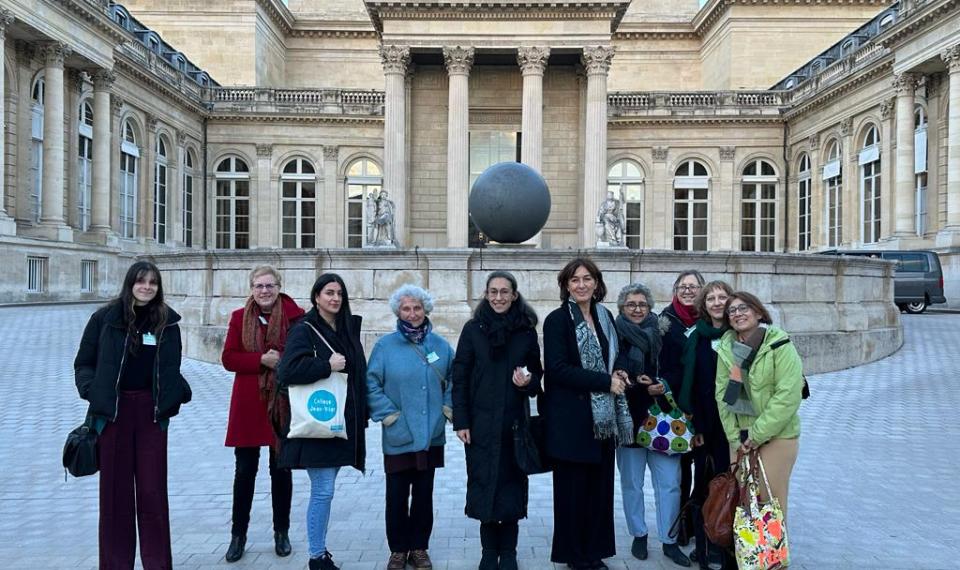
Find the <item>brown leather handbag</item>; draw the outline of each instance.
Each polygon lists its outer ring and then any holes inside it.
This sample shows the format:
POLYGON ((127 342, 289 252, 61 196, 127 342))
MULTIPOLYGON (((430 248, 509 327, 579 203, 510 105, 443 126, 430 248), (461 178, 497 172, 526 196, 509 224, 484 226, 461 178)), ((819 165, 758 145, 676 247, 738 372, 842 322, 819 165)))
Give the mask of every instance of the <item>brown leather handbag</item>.
POLYGON ((738 452, 737 458, 732 469, 716 476, 709 482, 708 491, 708 496, 702 507, 702 514, 705 533, 711 542, 723 547, 733 547, 733 525, 736 508, 740 501, 741 489, 737 474, 741 461, 741 453, 738 452))

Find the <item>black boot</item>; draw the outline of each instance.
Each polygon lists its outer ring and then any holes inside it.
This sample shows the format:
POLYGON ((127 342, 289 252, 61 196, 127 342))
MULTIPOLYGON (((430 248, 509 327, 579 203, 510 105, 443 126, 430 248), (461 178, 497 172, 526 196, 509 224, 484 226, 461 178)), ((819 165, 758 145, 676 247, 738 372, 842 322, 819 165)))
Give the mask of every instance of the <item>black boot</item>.
POLYGON ((246 539, 245 535, 233 535, 229 546, 225 556, 225 561, 231 563, 239 561, 243 556, 245 549, 245 543, 246 539))
POLYGON ((499 534, 499 542, 498 546, 499 556, 499 570, 518 570, 517 557, 518 529, 518 521, 504 521, 500 523, 499 534))
POLYGON ((631 554, 636 558, 640 560, 646 560, 648 557, 648 552, 647 535, 639 537, 634 537, 631 546, 631 554))
POLYGON ((691 560, 685 555, 677 544, 663 544, 663 554, 670 559, 676 564, 685 567, 691 567, 691 560))
POLYGON ((480 523, 480 534, 482 550, 482 554, 478 570, 496 570, 499 568, 498 555, 498 545, 499 523, 495 522, 489 523, 480 523))
POLYGON ((278 557, 285 557, 290 555, 292 551, 291 544, 289 540, 287 531, 275 531, 274 535, 275 545, 275 551, 278 557))

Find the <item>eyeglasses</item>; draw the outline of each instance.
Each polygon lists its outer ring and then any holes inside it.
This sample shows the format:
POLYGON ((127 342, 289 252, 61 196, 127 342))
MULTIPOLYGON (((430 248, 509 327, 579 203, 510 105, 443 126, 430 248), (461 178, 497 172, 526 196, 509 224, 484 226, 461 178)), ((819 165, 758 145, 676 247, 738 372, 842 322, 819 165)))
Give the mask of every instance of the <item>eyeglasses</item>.
POLYGON ((644 310, 648 310, 650 306, 646 303, 637 303, 631 302, 625 304, 624 307, 627 311, 631 312, 644 310))
POLYGON ((500 297, 505 298, 509 298, 512 294, 512 289, 499 289, 501 290, 493 289, 488 289, 487 292, 488 297, 492 298, 496 298, 500 297))
POLYGON ((253 286, 253 288, 259 291, 264 291, 262 290, 271 291, 275 289, 279 287, 275 284, 258 284, 253 286))
POLYGON ((738 305, 732 306, 728 308, 727 313, 730 317, 738 314, 747 314, 752 308, 745 304, 740 304, 738 305))
POLYGON ((688 292, 692 292, 699 291, 702 287, 699 285, 680 285, 676 287, 676 291, 688 292))

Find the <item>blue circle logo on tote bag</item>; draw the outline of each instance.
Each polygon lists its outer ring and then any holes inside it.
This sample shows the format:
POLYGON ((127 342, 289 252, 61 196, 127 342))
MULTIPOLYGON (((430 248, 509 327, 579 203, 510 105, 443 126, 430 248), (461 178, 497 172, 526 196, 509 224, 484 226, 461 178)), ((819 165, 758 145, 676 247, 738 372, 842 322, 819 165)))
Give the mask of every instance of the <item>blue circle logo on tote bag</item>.
POLYGON ((323 422, 329 421, 335 417, 337 410, 337 402, 334 394, 326 390, 318 390, 311 395, 307 405, 309 413, 316 419, 323 422))

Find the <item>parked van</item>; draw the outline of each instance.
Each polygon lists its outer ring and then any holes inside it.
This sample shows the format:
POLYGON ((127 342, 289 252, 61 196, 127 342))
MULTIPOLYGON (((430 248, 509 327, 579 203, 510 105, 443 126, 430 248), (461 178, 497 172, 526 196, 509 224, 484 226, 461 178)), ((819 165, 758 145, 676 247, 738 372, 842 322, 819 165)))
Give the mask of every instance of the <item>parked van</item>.
POLYGON ((924 312, 930 304, 938 304, 945 303, 943 274, 939 258, 935 252, 923 250, 828 250, 818 253, 829 255, 876 257, 897 262, 895 276, 894 301, 900 309, 912 314, 918 314, 924 312))

